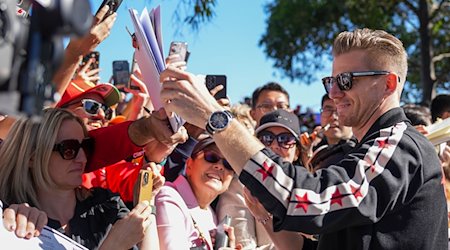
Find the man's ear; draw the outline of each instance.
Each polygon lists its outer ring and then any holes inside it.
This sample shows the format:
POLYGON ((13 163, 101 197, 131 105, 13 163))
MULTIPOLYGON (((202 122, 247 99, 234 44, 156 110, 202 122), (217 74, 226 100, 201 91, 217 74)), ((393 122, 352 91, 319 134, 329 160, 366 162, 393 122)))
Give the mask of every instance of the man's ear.
POLYGON ((253 118, 252 119, 256 121, 255 116, 255 112, 257 111, 252 108, 249 113, 251 114, 249 115, 253 118))
POLYGON ((391 72, 388 76, 387 74, 386 91, 390 93, 391 93, 396 91, 397 87, 397 86, 399 82, 398 78, 399 78, 396 74, 392 73, 391 72))
POLYGON ((186 168, 185 172, 186 170, 186 175, 190 175, 188 174, 190 173, 192 168, 193 160, 190 156, 186 161, 185 166, 186 164, 186 168))

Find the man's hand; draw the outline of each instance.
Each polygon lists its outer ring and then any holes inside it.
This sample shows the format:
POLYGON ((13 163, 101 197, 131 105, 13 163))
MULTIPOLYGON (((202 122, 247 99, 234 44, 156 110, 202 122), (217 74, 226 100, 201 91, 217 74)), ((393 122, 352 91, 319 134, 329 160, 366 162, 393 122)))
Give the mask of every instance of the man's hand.
POLYGON ((100 80, 99 73, 100 69, 98 68, 91 70, 90 68, 91 64, 95 62, 95 59, 91 58, 90 58, 86 64, 82 67, 80 69, 76 74, 73 79, 74 82, 82 82, 87 81, 93 83, 94 83, 100 80))
POLYGON ((130 139, 137 145, 145 145, 149 143, 154 140, 156 140, 170 148, 174 145, 180 143, 184 143, 188 138, 188 136, 185 128, 181 127, 176 133, 173 133, 168 120, 164 109, 161 109, 155 112, 154 112, 148 117, 143 118, 133 122, 130 126, 128 131, 130 139))
POLYGON ((175 112, 188 122, 200 128, 204 128, 208 118, 212 112, 223 109, 211 95, 202 80, 189 73, 178 69, 172 66, 170 66, 160 74, 160 80, 163 84, 161 94, 161 98, 164 104, 165 109, 169 112, 175 112))
POLYGON ((48 219, 46 213, 28 205, 26 202, 22 204, 13 204, 9 206, 9 208, 5 209, 3 213, 3 223, 5 228, 9 231, 14 231, 17 237, 29 239, 33 237, 38 237, 43 228, 47 223, 48 219))
POLYGON ((114 13, 103 20, 109 9, 109 5, 105 5, 97 14, 94 18, 94 21, 89 32, 81 38, 73 38, 68 45, 67 49, 79 56, 85 55, 92 51, 104 40, 109 36, 113 25, 117 17, 117 13, 114 13))

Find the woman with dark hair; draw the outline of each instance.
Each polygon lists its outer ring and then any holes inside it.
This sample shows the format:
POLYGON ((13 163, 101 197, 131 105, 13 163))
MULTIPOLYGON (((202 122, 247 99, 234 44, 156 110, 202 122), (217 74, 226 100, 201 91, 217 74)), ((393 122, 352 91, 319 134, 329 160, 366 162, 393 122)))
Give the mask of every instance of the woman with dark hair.
MULTIPOLYGON (((218 220, 214 212, 210 206, 217 196, 227 190, 230 184, 234 172, 229 164, 224 158, 215 144, 212 138, 208 137, 197 143, 186 163, 186 170, 185 176, 181 175, 173 182, 166 182, 166 186, 162 187, 156 198, 156 204, 158 213, 157 224, 160 243, 160 248, 173 250, 184 249, 213 249, 214 245, 210 232, 215 231, 218 225, 218 220)), ((232 227, 225 227, 230 239, 229 246, 234 247, 234 233, 232 227)))

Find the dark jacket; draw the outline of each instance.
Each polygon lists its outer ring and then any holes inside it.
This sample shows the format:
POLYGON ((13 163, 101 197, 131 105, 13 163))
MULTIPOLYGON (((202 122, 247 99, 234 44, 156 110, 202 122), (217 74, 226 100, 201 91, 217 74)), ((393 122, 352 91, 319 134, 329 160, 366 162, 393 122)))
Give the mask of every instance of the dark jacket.
POLYGON ((284 162, 276 155, 265 149, 253 156, 245 166, 240 175, 240 180, 261 202, 267 210, 273 214, 274 231, 285 230, 303 232, 309 234, 320 234, 319 249, 447 249, 448 239, 447 227, 448 223, 446 202, 443 189, 441 167, 437 156, 431 143, 411 126, 400 108, 396 108, 387 112, 375 122, 364 137, 346 157, 337 164, 319 170, 314 174, 308 173, 306 169, 294 167, 284 162))

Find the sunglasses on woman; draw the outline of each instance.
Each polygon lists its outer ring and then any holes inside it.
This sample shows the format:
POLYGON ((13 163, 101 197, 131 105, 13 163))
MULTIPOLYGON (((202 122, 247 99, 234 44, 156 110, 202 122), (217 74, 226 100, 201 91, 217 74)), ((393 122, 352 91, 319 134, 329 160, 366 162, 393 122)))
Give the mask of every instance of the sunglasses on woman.
POLYGON ((83 148, 84 152, 87 154, 91 152, 93 147, 93 140, 90 138, 84 138, 81 143, 76 139, 72 139, 64 140, 59 143, 55 144, 53 148, 53 151, 59 152, 62 158, 66 160, 70 160, 74 159, 78 155, 80 148, 83 148))
POLYGON ((346 91, 351 89, 353 85, 353 78, 358 77, 374 76, 383 75, 387 75, 391 73, 387 71, 363 71, 361 72, 346 72, 339 74, 335 77, 326 77, 322 78, 322 82, 325 88, 327 94, 329 94, 334 83, 336 82, 338 87, 342 91, 346 91))
POLYGON ((276 140, 279 146, 285 149, 289 149, 293 147, 297 143, 297 139, 293 134, 286 132, 275 135, 275 134, 269 131, 261 131, 257 136, 260 141, 267 147, 271 145, 274 140, 276 140))
POLYGON ((204 160, 210 163, 214 163, 212 164, 218 163, 221 159, 223 164, 223 165, 226 169, 234 171, 233 169, 226 159, 220 156, 216 153, 214 151, 204 150, 203 149, 204 159, 204 160))
POLYGON ((86 114, 91 115, 89 116, 94 116, 98 115, 99 110, 101 109, 103 110, 105 115, 105 119, 109 120, 112 118, 113 110, 109 107, 97 101, 90 99, 82 99, 81 102, 83 106, 82 106, 86 114))

